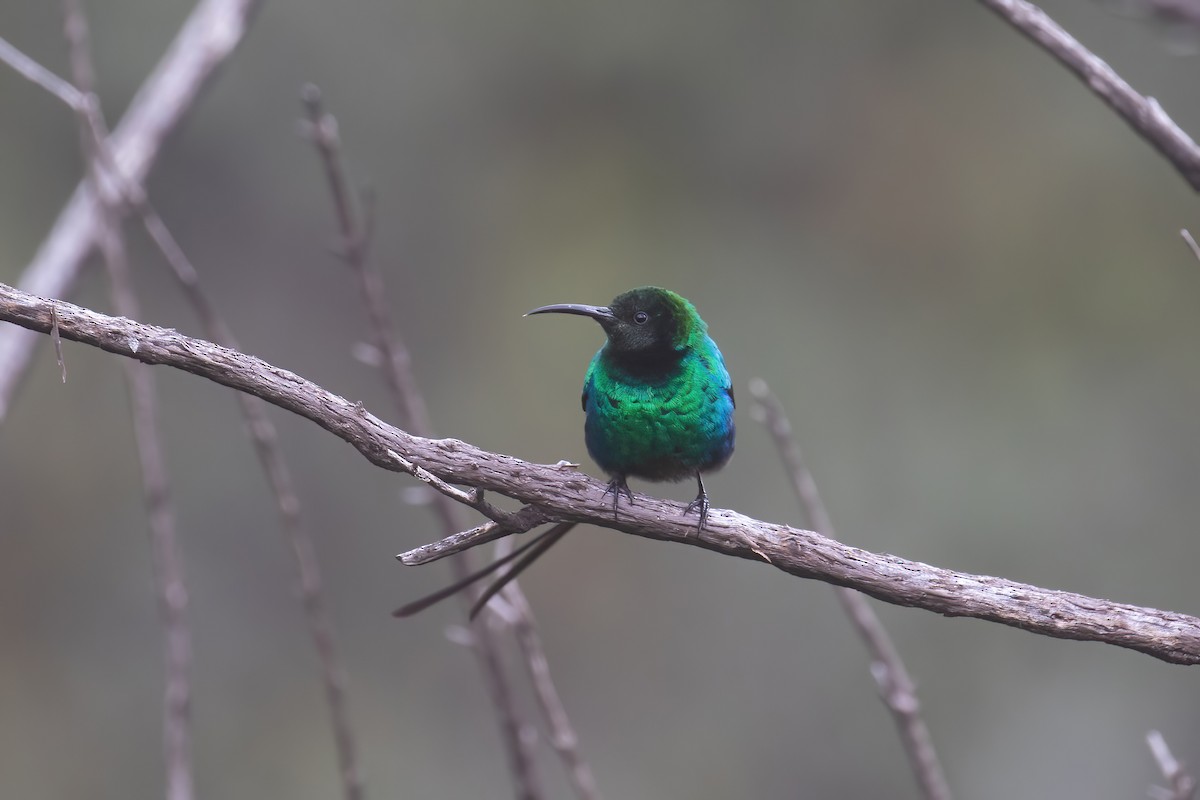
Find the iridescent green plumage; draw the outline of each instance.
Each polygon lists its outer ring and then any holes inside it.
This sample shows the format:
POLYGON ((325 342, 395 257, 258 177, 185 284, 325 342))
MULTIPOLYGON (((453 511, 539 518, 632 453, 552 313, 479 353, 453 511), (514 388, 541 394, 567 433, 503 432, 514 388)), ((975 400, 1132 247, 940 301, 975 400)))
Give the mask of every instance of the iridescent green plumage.
POLYGON ((707 327, 690 302, 671 291, 655 287, 644 287, 618 296, 609 307, 592 314, 607 332, 609 338, 590 363, 584 384, 585 438, 590 455, 613 478, 609 490, 630 495, 625 482, 630 475, 657 481, 673 481, 696 475, 700 492, 688 510, 700 510, 700 528, 707 517, 707 497, 699 474, 724 466, 734 447, 733 396, 730 379, 719 350, 707 333, 707 327))
MULTIPOLYGON (((590 455, 611 478, 605 494, 612 493, 614 516, 621 495, 634 502, 626 480, 632 475, 654 481, 675 481, 695 476, 699 494, 687 507, 684 513, 699 512, 698 532, 705 526, 710 503, 700 474, 722 467, 734 452, 734 393, 720 350, 707 333, 707 326, 691 303, 674 292, 656 287, 641 287, 617 296, 608 307, 564 304, 539 307, 528 314, 563 313, 593 317, 603 328, 608 339, 592 359, 585 376, 582 403, 585 413, 585 441, 590 455)), ((491 597, 573 527, 573 523, 559 523, 506 558, 440 591, 397 610, 396 616, 408 616, 456 592, 512 560, 516 563, 484 592, 471 609, 472 617, 491 597)))

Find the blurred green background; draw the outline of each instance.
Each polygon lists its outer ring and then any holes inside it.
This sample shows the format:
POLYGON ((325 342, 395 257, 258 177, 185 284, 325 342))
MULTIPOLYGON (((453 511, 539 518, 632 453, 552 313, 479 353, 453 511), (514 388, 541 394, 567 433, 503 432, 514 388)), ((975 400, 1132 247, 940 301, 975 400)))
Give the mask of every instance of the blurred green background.
MULTIPOLYGON (((246 349, 393 419, 383 381, 350 353, 368 334, 352 280, 329 250, 336 232, 318 161, 297 132, 299 86, 315 80, 340 123, 353 175, 378 193, 377 258, 440 433, 536 461, 577 460, 596 475, 584 449, 577 391, 601 331, 581 321, 521 318, 530 307, 553 302, 602 303, 635 284, 665 284, 695 301, 724 352, 742 400, 738 453, 708 484, 715 504, 768 520, 803 523, 767 436, 749 415, 748 379, 763 376, 784 400, 844 540, 932 564, 1197 614, 1200 270, 1177 231, 1200 226, 1195 196, 1166 163, 1058 65, 974 2, 393 2, 267 2, 245 43, 166 149, 149 185, 153 199, 197 265, 246 349)), ((590 528, 569 537, 526 578, 559 687, 607 798, 916 797, 899 741, 830 588, 748 563, 590 528)), ((48 798, 161 797, 161 652, 136 462, 117 359, 70 344, 66 387, 46 346, 0 435, 0 796, 48 798)), ((158 369, 195 637, 195 755, 199 798, 331 798, 339 792, 326 708, 271 501, 227 390, 182 373, 158 369)), ((496 726, 472 657, 442 635, 461 613, 451 604, 399 623, 388 611, 447 580, 446 567, 402 568, 392 554, 441 535, 428 509, 403 503, 408 480, 376 469, 317 427, 275 410, 325 572, 372 798, 501 798, 512 795, 496 726)), ((1159 727, 1180 757, 1200 764, 1200 674, 1132 652, 880 605, 914 676, 951 784, 959 797, 1141 797, 1158 775, 1142 736, 1159 727)), ((74 119, 54 99, 0 68, 0 281, 15 282, 81 174, 74 119)), ((1199 60, 1178 54, 1175 34, 1093 3, 1049 2, 1044 7, 1193 134, 1200 132, 1199 60)), ((190 10, 190 3, 113 0, 90 8, 104 106, 114 121, 190 10)), ((56 3, 0 3, 0 34, 63 75, 67 72, 56 3)), ((137 231, 131 241, 147 320, 198 335, 200 328, 137 231)), ((72 299, 107 310, 101 271, 90 269, 72 299)), ((544 740, 539 759, 552 797, 570 796, 559 765, 544 740)), ((693 486, 634 487, 688 500, 693 486)))

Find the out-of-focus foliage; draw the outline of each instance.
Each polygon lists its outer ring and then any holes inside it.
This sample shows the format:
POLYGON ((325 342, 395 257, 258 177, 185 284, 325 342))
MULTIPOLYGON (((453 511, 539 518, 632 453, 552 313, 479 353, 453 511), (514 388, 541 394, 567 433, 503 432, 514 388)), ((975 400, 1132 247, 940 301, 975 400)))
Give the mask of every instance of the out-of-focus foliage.
MULTIPOLYGON (((738 388, 760 375, 782 396, 845 540, 949 567, 1195 613, 1200 449, 1200 268, 1176 232, 1200 224, 1196 199, 1170 167, 1058 66, 974 2, 448 2, 268 2, 244 46, 168 147, 149 188, 248 350, 392 417, 383 381, 349 355, 366 333, 352 280, 329 252, 335 229, 315 155, 296 134, 300 83, 316 80, 339 119, 354 173, 378 194, 376 253, 440 432, 530 459, 587 461, 577 400, 583 368, 602 335, 580 320, 521 318, 530 307, 558 301, 601 303, 634 284, 662 283, 693 299, 722 347, 738 388)), ((905 761, 862 654, 827 587, 691 549, 589 529, 573 534, 523 581, 540 617, 552 665, 602 789, 612 798, 915 797, 905 761)), ((0 796, 150 798, 160 793, 161 651, 132 438, 116 359, 68 344, 69 383, 62 387, 48 347, 0 433, 0 796)), ((158 369, 196 639, 196 762, 200 797, 328 798, 338 791, 326 711, 271 503, 228 392, 188 376, 158 369)), ((509 778, 474 661, 442 635, 459 614, 452 604, 400 624, 389 609, 444 582, 445 568, 403 569, 391 555, 440 534, 427 509, 402 504, 403 479, 372 468, 329 434, 277 412, 327 578, 373 797, 507 797, 509 778)), ((914 675, 952 784, 962 797, 1136 797, 1157 777, 1142 734, 1159 727, 1180 757, 1200 763, 1200 708, 1193 671, 1113 648, 1044 639, 994 625, 882 608, 914 675)), ((80 175, 74 120, 49 96, 0 69, 0 280, 16 280, 80 175)), ((1196 59, 1174 57, 1157 31, 1090 4, 1054 2, 1046 9, 1194 134, 1200 131, 1196 59)), ((186 3, 91 3, 101 91, 114 120, 189 10, 186 3)), ((709 484, 714 503, 765 519, 801 522, 769 441, 741 408, 739 452, 709 484)), ((21 0, 0 5, 0 35, 65 74, 56 4, 21 0)), ((131 241, 148 320, 197 334, 199 328, 140 235, 131 241)), ((106 309, 104 286, 93 270, 72 299, 106 309)), ((555 797, 568 796, 558 765, 543 745, 543 768, 555 797)), ((637 487, 688 499, 692 487, 637 487)))

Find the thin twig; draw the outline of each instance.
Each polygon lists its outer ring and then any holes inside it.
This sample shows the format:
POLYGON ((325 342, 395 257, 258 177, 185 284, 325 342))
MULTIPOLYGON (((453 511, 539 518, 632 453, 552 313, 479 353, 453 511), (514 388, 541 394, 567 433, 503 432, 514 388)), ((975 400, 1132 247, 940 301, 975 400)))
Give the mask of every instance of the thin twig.
MULTIPOLYGON (((556 520, 548 516, 544 510, 536 506, 527 506, 520 511, 509 515, 502 523, 492 520, 471 529, 452 534, 441 541, 451 543, 460 553, 485 543, 509 537, 513 534, 524 533, 542 524, 556 520)), ((411 566, 427 563, 438 560, 448 554, 444 550, 427 549, 427 546, 420 546, 404 553, 399 554, 395 557, 406 565, 411 566)))
MULTIPOLYGON (((135 434, 142 471, 146 504, 150 521, 154 568, 166 638, 166 680, 164 722, 164 746, 166 763, 168 800, 190 800, 194 795, 191 755, 191 637, 186 618, 188 601, 180 548, 177 539, 164 457, 158 431, 157 397, 152 374, 145 365, 127 361, 125 371, 131 399, 135 434)), ((110 275, 114 305, 123 316, 136 312, 136 303, 129 302, 131 285, 119 235, 101 236, 101 248, 110 275)))
MULTIPOLYGON (((237 393, 239 408, 256 454, 276 502, 283 537, 292 554, 299 579, 300 594, 310 638, 318 657, 334 740, 343 794, 349 800, 360 800, 366 793, 350 715, 346 673, 340 657, 325 595, 324 583, 313 542, 303 525, 300 502, 290 468, 280 445, 278 432, 262 401, 249 395, 237 393)), ((236 338, 203 289, 197 271, 153 207, 147 201, 140 206, 144 227, 164 256, 173 274, 200 320, 207 336, 226 347, 237 350, 236 338)))
POLYGON ((0 62, 7 64, 24 77, 57 97, 71 108, 77 111, 81 109, 83 100, 81 93, 72 85, 22 52, 0 36, 0 62))
POLYGON ((56 313, 53 317, 53 323, 50 335, 56 355, 56 359, 60 372, 62 383, 66 385, 67 379, 67 373, 57 321, 56 313))
MULTIPOLYGON (((345 671, 338 656, 333 629, 324 598, 323 582, 313 543, 301 524, 300 505, 291 474, 281 449, 276 428, 267 416, 265 405, 260 399, 238 392, 237 399, 249 435, 274 496, 281 521, 282 532, 297 564, 302 604, 311 638, 317 653, 330 712, 343 790, 346 800, 359 800, 365 795, 348 708, 345 671)), ((146 231, 157 246, 211 339, 235 350, 239 344, 201 286, 198 273, 140 186, 123 180, 108 142, 95 94, 75 91, 79 99, 75 106, 91 130, 94 162, 105 168, 95 173, 111 208, 118 200, 139 212, 146 231)), ((56 326, 53 336, 65 383, 65 370, 56 326)))
MULTIPOLYGON (((347 800, 361 800, 365 795, 365 786, 359 763, 349 708, 346 673, 338 653, 333 625, 325 597, 324 584, 314 544, 303 525, 299 498, 291 472, 280 445, 277 430, 259 399, 240 393, 237 399, 248 433, 275 500, 285 541, 292 553, 299 579, 300 595, 310 637, 317 655, 331 721, 343 793, 347 800)), ((230 328, 219 314, 200 283, 199 274, 154 208, 144 198, 137 202, 145 228, 167 262, 209 337, 227 347, 236 349, 238 344, 230 328)))
MULTIPOLYGON (((311 84, 305 86, 301 95, 308 115, 309 136, 320 156, 333 199, 341 237, 341 254, 354 276, 367 313, 374 343, 382 357, 383 374, 394 397, 397 410, 417 435, 432 438, 432 424, 411 368, 411 357, 392 320, 381 275, 368 258, 371 230, 371 216, 360 215, 342 163, 336 119, 324 111, 319 89, 311 84)), ((535 800, 545 796, 533 760, 534 737, 525 734, 531 731, 521 718, 499 650, 499 642, 487 616, 474 625, 472 641, 499 720, 517 797, 535 800)), ((463 528, 458 503, 478 509, 494 521, 500 521, 504 513, 485 501, 481 492, 465 493, 448 484, 412 462, 409 472, 438 491, 433 504, 447 536, 463 528)), ((468 559, 458 558, 451 560, 456 581, 473 571, 468 559)), ((464 595, 463 603, 470 607, 475 588, 464 595)))
MULTIPOLYGON (((149 520, 155 579, 165 636, 165 690, 163 739, 166 768, 166 800, 190 800, 195 795, 191 753, 191 636, 186 616, 188 600, 165 459, 159 431, 157 395, 153 377, 145 365, 127 360, 123 366, 131 402, 132 421, 142 475, 144 498, 149 520)), ((119 214, 114 204, 104 197, 98 151, 104 134, 96 103, 90 100, 78 105, 82 149, 96 195, 102 199, 100 247, 109 277, 113 305, 120 315, 135 319, 140 313, 130 274, 119 214)), ((93 99, 94 74, 91 60, 87 22, 79 0, 64 0, 64 31, 69 47, 73 78, 80 96, 93 99)))
POLYGON ((1080 43, 1037 6, 1023 0, 979 0, 986 6, 1032 41, 1044 49, 1083 82, 1137 133, 1169 161, 1194 190, 1200 191, 1200 146, 1176 124, 1155 99, 1139 94, 1109 66, 1080 43))
MULTIPOLYGON (((884 626, 864 596, 849 588, 835 587, 836 595, 872 657, 871 671, 883 700, 893 717, 922 795, 929 800, 949 800, 952 796, 928 729, 922 717, 915 685, 884 626)), ((820 497, 814 477, 805 464, 782 405, 763 379, 751 381, 750 391, 762 416, 762 421, 774 440, 801 506, 816 531, 832 539, 837 539, 830 516, 820 497)))
MULTIPOLYGON (((346 673, 340 658, 323 586, 323 580, 314 545, 303 525, 299 498, 290 469, 280 445, 278 432, 262 400, 238 392, 239 407, 256 454, 275 499, 283 536, 292 553, 299 578, 300 593, 309 633, 318 657, 334 738, 343 793, 347 800, 358 800, 366 795, 358 757, 348 703, 346 673)), ((146 202, 141 209, 144 226, 163 255, 210 338, 226 347, 237 349, 236 338, 203 289, 198 273, 153 207, 146 202)))
MULTIPOLYGON (((68 302, 40 298, 0 283, 0 320, 48 335, 56 313, 61 337, 146 363, 170 366, 260 398, 311 421, 351 445, 371 464, 397 473, 404 470, 389 453, 398 453, 449 483, 480 488, 544 510, 553 519, 592 524, 649 539, 702 548, 723 555, 765 563, 789 574, 852 588, 886 602, 949 616, 966 616, 1060 639, 1097 642, 1142 652, 1168 663, 1200 664, 1200 617, 1025 584, 997 577, 951 570, 847 545, 814 532, 754 519, 727 509, 712 509, 704 530, 697 535, 694 515, 685 515, 683 504, 639 493, 618 519, 613 519, 605 482, 555 464, 535 464, 512 456, 486 451, 462 440, 421 438, 387 423, 355 404, 292 372, 252 356, 165 328, 99 313, 68 302)), ((426 555, 461 550, 460 537, 419 549, 426 555)))
POLYGON ((413 379, 411 356, 397 332, 386 297, 382 276, 368 258, 370 244, 369 227, 362 220, 341 159, 341 147, 336 118, 325 112, 319 88, 309 83, 302 91, 302 98, 308 117, 308 135, 319 154, 334 203, 341 239, 341 255, 354 275, 362 302, 367 310, 370 330, 383 361, 383 374, 393 395, 398 410, 409 422, 409 427, 420 436, 433 429, 424 398, 413 379))
MULTIPOLYGON (((197 99, 201 89, 232 53, 245 34, 260 0, 200 0, 157 66, 142 85, 107 143, 125 183, 141 186, 158 156, 163 143, 197 99)), ((61 297, 69 292, 102 230, 100 199, 93 196, 87 180, 81 181, 33 259, 21 275, 18 285, 25 291, 45 297, 61 297)), ((28 370, 37 338, 17 329, 0 330, 0 424, 6 417, 16 391, 28 370)))
POLYGON ((467 492, 447 483, 418 465, 409 461, 399 454, 393 454, 411 475, 451 500, 477 510, 492 521, 507 526, 507 520, 513 516, 487 501, 483 492, 477 489, 467 492))
POLYGON ((1185 228, 1180 231, 1182 237, 1192 253, 1199 262, 1200 260, 1200 247, 1189 231, 1185 228))
POLYGON ((1175 759, 1161 733, 1156 730, 1151 730, 1146 735, 1147 744, 1164 777, 1170 785, 1170 789, 1155 786, 1151 787, 1151 796, 1159 800, 1194 800, 1198 782, 1186 769, 1184 765, 1175 759))
POLYGON ((503 594, 513 612, 510 621, 516 633, 537 699, 550 733, 550 743, 559 754, 567 769, 569 779, 577 796, 586 800, 599 800, 601 796, 589 764, 583 756, 579 746, 578 738, 551 675, 549 663, 528 600, 512 581, 505 588, 503 594))

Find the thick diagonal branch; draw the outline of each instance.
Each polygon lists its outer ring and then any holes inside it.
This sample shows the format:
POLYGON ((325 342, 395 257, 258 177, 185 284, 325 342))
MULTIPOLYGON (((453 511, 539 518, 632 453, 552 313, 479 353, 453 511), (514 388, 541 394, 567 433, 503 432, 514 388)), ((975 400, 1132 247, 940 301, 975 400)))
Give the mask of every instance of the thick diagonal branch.
POLYGON ((422 439, 385 423, 361 407, 299 376, 254 357, 160 327, 100 314, 69 303, 38 298, 0 283, 0 319, 48 335, 56 315, 61 337, 151 364, 168 365, 254 395, 312 421, 353 446, 374 465, 398 472, 404 468, 389 452, 396 452, 448 482, 491 490, 532 505, 540 505, 557 518, 595 524, 650 539, 698 546, 723 555, 765 562, 789 574, 853 588, 891 604, 920 608, 948 616, 965 616, 998 623, 1057 638, 1099 642, 1143 652, 1170 663, 1200 664, 1200 618, 1024 584, 996 577, 959 572, 849 546, 812 532, 750 518, 732 511, 714 509, 702 534, 696 535, 694 518, 683 515, 683 505, 641 495, 614 520, 610 501, 604 497, 605 484, 582 473, 486 451, 456 439, 422 439))
MULTIPOLYGON (((106 143, 127 184, 140 186, 154 164, 165 140, 196 101, 201 89, 242 40, 259 0, 200 0, 156 68, 145 81, 106 143)), ((23 272, 19 284, 23 290, 43 296, 58 297, 68 292, 102 230, 102 206, 85 181, 81 181, 36 255, 23 272)), ((4 419, 29 364, 37 338, 19 329, 0 330, 0 423, 4 419)))
POLYGON ((1037 6, 1024 0, 979 0, 1025 36, 1045 50, 1077 77, 1136 132, 1169 161, 1194 190, 1200 191, 1200 146, 1178 126, 1154 98, 1141 95, 1104 61, 1090 51, 1037 6))

